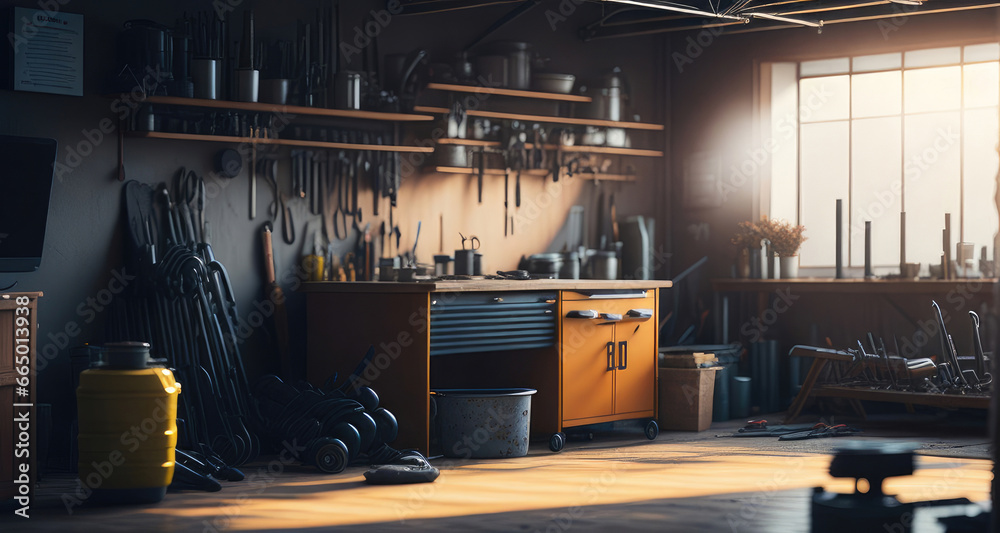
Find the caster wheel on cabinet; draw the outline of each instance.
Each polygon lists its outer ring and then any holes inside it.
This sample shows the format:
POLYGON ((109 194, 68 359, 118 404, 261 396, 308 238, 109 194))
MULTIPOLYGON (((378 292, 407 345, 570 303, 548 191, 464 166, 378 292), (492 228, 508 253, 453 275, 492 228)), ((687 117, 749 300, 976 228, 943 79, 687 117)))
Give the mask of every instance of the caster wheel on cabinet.
POLYGON ((646 437, 650 440, 655 440, 659 433, 659 428, 657 422, 654 420, 649 420, 645 426, 644 431, 646 437))
POLYGON ((550 450, 554 452, 558 452, 562 450, 565 444, 566 440, 565 434, 561 432, 558 432, 553 434, 550 438, 549 442, 549 446, 550 450))

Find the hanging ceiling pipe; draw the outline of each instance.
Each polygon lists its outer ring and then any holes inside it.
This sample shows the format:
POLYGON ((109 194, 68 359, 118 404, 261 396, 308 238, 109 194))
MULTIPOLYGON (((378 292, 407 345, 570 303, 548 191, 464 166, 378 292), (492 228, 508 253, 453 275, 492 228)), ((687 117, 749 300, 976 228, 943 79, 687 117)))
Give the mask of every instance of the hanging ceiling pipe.
POLYGON ((781 22, 785 22, 810 27, 822 28, 823 24, 823 21, 815 22, 792 18, 770 13, 750 13, 751 17, 759 18, 781 22))
POLYGON ((633 5, 650 8, 671 11, 693 15, 702 16, 710 18, 720 18, 732 20, 746 20, 746 17, 729 15, 707 11, 688 6, 674 4, 672 3, 659 2, 654 0, 600 0, 604 3, 610 2, 633 5))
POLYGON ((781 14, 786 15, 805 14, 843 10, 856 9, 891 4, 886 0, 882 0, 876 2, 854 3, 835 6, 823 6, 816 8, 793 10, 795 11, 782 11, 781 14))
MULTIPOLYGON (((728 22, 713 24, 698 23, 672 26, 650 27, 639 22, 632 22, 638 28, 634 31, 627 31, 628 22, 613 31, 600 31, 610 25, 609 20, 616 14, 612 12, 596 23, 591 24, 581 29, 581 38, 586 41, 610 38, 628 37, 696 30, 712 27, 731 26, 745 26, 741 28, 727 28, 726 34, 736 34, 794 28, 802 25, 802 21, 795 19, 794 26, 789 23, 759 26, 750 25, 748 16, 734 16, 718 17, 740 22, 728 22)), ((910 11, 905 14, 910 16, 949 13, 980 9, 1000 8, 1000 2, 981 3, 968 2, 963 5, 951 5, 947 7, 931 8, 924 2, 921 9, 910 11)), ((897 12, 878 13, 878 14, 827 19, 823 19, 823 25, 877 20, 897 17, 901 14, 897 12)), ((868 5, 872 2, 855 1, 826 6, 827 10, 850 8, 874 7, 896 3, 889 0, 883 0, 874 6, 868 5)), ((755 5, 751 9, 806 3, 813 0, 787 0, 769 2, 765 4, 755 5)), ((653 8, 654 1, 621 2, 653 8)), ((744 9, 753 2, 749 0, 744 2, 732 4, 738 9, 744 9)), ((667 10, 666 4, 656 3, 654 8, 667 10)), ((717 17, 712 13, 701 11, 698 13, 707 17, 717 17)), ((721 15, 733 12, 732 7, 728 11, 724 11, 721 15)), ((782 12, 779 16, 791 14, 793 12, 782 12)), ((605 3, 614 0, 600 0, 605 3)), ((803 13, 807 11, 803 10, 793 13, 803 13)), ((815 12, 823 10, 818 8, 815 12)))

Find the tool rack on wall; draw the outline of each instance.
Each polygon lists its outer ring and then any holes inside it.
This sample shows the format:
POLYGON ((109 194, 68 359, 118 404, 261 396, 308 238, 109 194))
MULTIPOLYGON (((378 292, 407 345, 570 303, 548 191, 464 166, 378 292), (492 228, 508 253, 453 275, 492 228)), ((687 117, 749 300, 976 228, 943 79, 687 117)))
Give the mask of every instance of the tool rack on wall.
MULTIPOLYGON (((395 137, 399 139, 398 128, 399 123, 433 121, 432 115, 321 108, 302 106, 163 96, 148 96, 142 102, 146 105, 155 105, 210 109, 222 111, 240 111, 263 114, 272 114, 293 119, 317 119, 341 123, 347 121, 381 123, 393 123, 397 128, 395 137)), ((126 127, 119 127, 119 166, 118 171, 119 181, 124 178, 123 162, 124 158, 124 137, 175 140, 185 140, 299 147, 342 150, 354 150, 411 153, 433 153, 433 147, 411 146, 399 144, 373 144, 353 142, 336 142, 290 138, 169 132, 165 131, 139 131, 126 127)))
MULTIPOLYGON (((469 109, 464 112, 468 117, 507 121, 564 126, 611 128, 652 132, 665 130, 662 124, 569 117, 556 114, 521 113, 478 109, 469 109)), ((446 93, 453 98, 466 94, 519 98, 566 103, 589 103, 593 100, 587 96, 571 94, 487 87, 480 85, 465 85, 445 83, 428 83, 426 90, 446 93)), ((589 154, 640 157, 663 157, 664 151, 628 147, 589 145, 562 145, 550 142, 542 145, 541 149, 547 152, 567 154, 589 154)), ((474 150, 502 150, 501 141, 445 137, 436 140, 438 145, 462 145, 474 150)), ((633 173, 598 173, 582 172, 575 175, 588 179, 614 181, 635 181, 633 173)), ((450 112, 449 108, 432 105, 415 105, 414 112, 441 115, 446 115, 450 112)), ((438 166, 433 169, 440 173, 475 174, 477 169, 470 167, 438 166)), ((549 176, 553 173, 548 169, 523 169, 525 175, 549 176)), ((486 175, 505 175, 505 169, 487 168, 482 171, 486 175)), ((560 176, 565 175, 566 167, 560 164, 560 176)), ((527 150, 535 148, 531 142, 524 144, 527 150)))

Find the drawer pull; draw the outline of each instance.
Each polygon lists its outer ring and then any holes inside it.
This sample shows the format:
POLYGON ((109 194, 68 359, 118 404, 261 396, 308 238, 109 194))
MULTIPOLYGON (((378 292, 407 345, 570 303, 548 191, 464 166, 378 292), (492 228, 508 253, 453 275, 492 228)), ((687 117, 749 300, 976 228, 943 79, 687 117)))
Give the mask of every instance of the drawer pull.
POLYGON ((607 321, 616 322, 622 320, 622 314, 606 313, 602 313, 600 317, 607 321))
POLYGON ((625 315, 630 319, 648 319, 652 318, 653 314, 653 309, 630 309, 625 315))
POLYGON ((567 313, 566 318, 573 319, 596 319, 600 317, 600 314, 595 310, 572 310, 567 313))

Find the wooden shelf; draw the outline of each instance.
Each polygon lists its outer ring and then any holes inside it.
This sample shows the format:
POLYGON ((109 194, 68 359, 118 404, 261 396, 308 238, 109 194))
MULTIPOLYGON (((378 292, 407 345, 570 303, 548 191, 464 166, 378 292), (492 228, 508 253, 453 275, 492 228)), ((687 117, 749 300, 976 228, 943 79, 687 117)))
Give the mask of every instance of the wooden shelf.
MULTIPOLYGON (((442 173, 465 174, 470 174, 474 175, 478 173, 478 169, 466 167, 438 166, 434 168, 435 172, 442 173)), ((521 171, 522 175, 535 176, 546 176, 552 172, 547 169, 527 169, 521 171)), ((484 168, 484 175, 504 175, 506 169, 488 168, 484 168)), ((509 175, 515 176, 517 171, 511 170, 509 175)))
MULTIPOLYGON (((564 146, 560 149, 565 153, 587 153, 649 157, 663 157, 663 151, 642 149, 618 147, 578 145, 564 146)), ((470 139, 450 138, 442 138, 437 140, 437 144, 452 145, 478 146, 487 147, 499 147, 500 143, 496 141, 487 141, 470 139)), ((555 145, 547 144, 542 147, 543 150, 554 151, 560 148, 555 145)), ((531 143, 526 143, 525 147, 530 150, 535 146, 531 143)))
POLYGON ((238 143, 252 143, 264 145, 273 145, 322 148, 327 149, 339 149, 410 153, 432 153, 434 147, 403 146, 346 143, 287 139, 267 139, 263 138, 253 139, 245 137, 157 132, 128 132, 127 136, 139 138, 147 138, 238 143))
POLYGON ((247 111, 309 116, 404 122, 421 122, 434 120, 433 116, 427 115, 356 110, 329 109, 303 106, 231 101, 163 96, 149 96, 144 101, 148 103, 155 104, 242 110, 247 111))
MULTIPOLYGON (((618 147, 596 146, 574 146, 564 146, 560 149, 565 153, 589 153, 602 154, 625 155, 647 157, 661 157, 664 155, 662 151, 641 149, 618 147)), ((558 148, 554 145, 545 145, 543 149, 550 150, 555 150, 558 148)))
POLYGON ((497 141, 488 141, 472 139, 454 138, 439 138, 436 142, 443 145, 454 145, 492 147, 499 147, 500 143, 497 141))
MULTIPOLYGON (((572 177, 578 177, 582 179, 601 181, 611 181, 634 182, 636 178, 632 175, 610 174, 598 174, 583 172, 577 172, 572 177)), ((434 168, 434 172, 458 174, 476 175, 479 170, 467 167, 453 167, 439 166, 434 168)), ((546 169, 528 169, 522 171, 522 176, 538 176, 543 177, 551 175, 551 171, 546 169)), ((484 175, 505 175, 505 169, 487 168, 484 171, 484 175)), ((561 171, 560 178, 567 177, 565 171, 561 171)), ((509 175, 515 176, 517 172, 512 170, 509 175)))
POLYGON ((455 84, 435 83, 429 83, 426 88, 431 89, 447 91, 519 97, 574 102, 590 103, 593 99, 586 96, 569 94, 499 88, 495 88, 480 86, 472 86, 455 84))
MULTIPOLYGON (((533 122, 618 128, 653 131, 664 131, 664 126, 660 124, 589 119, 510 113, 475 110, 467 110, 466 114, 471 117, 476 117, 533 122)), ((415 106, 414 111, 421 113, 446 114, 450 112, 447 108, 428 106, 415 106)))
POLYGON ((611 181, 632 182, 636 181, 636 175, 608 174, 598 174, 582 172, 577 172, 572 176, 587 180, 600 181, 611 181))

